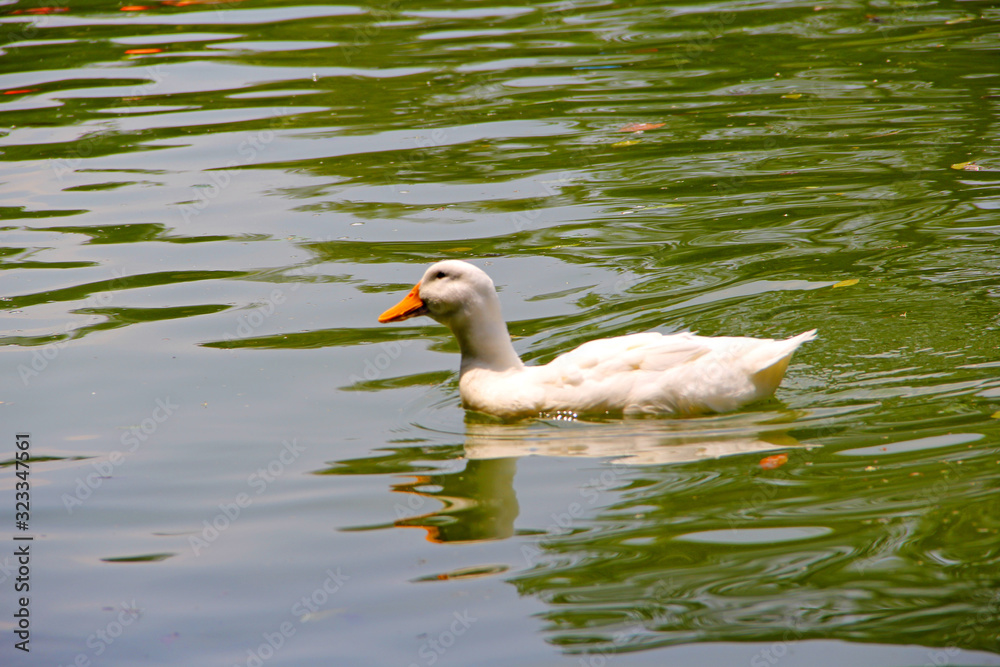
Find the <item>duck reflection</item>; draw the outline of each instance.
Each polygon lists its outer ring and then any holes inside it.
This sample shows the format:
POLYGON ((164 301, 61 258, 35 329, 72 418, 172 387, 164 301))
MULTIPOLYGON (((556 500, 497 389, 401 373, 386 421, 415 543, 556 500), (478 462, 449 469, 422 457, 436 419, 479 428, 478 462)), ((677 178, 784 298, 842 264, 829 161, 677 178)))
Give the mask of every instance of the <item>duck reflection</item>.
POLYGON ((454 543, 506 539, 514 535, 514 522, 520 511, 513 484, 517 458, 512 457, 469 460, 463 471, 414 476, 412 481, 392 485, 392 492, 410 494, 421 499, 419 502, 408 501, 408 506, 423 505, 424 497, 444 503, 439 510, 398 520, 393 524, 398 527, 426 529, 428 541, 440 543, 454 543))
MULTIPOLYGON (((612 422, 608 423, 541 421, 519 424, 497 423, 470 414, 467 419, 463 449, 465 464, 463 470, 429 471, 405 475, 407 480, 391 485, 392 492, 407 496, 395 506, 397 518, 391 525, 395 527, 425 529, 428 540, 437 543, 457 543, 505 539, 514 536, 519 507, 514 485, 517 460, 528 455, 603 458, 618 466, 638 466, 675 464, 745 453, 764 452, 802 445, 782 431, 766 432, 755 437, 747 436, 746 423, 713 421, 711 430, 693 431, 690 425, 659 420, 612 422), (424 512, 429 500, 440 502, 440 507, 424 512)), ((427 447, 415 447, 406 465, 411 471, 416 460, 427 461, 427 447)), ((342 462, 355 470, 368 467, 356 460, 342 462)), ((407 456, 403 450, 392 457, 400 465, 407 456)), ((386 473, 385 464, 375 463, 374 468, 386 473)))
POLYGON ((760 452, 800 445, 798 441, 780 432, 748 436, 742 428, 720 428, 709 431, 673 430, 661 420, 601 423, 569 422, 555 429, 550 422, 535 422, 524 425, 466 422, 465 455, 470 461, 532 455, 571 457, 606 458, 613 464, 642 465, 675 464, 745 453, 760 452))

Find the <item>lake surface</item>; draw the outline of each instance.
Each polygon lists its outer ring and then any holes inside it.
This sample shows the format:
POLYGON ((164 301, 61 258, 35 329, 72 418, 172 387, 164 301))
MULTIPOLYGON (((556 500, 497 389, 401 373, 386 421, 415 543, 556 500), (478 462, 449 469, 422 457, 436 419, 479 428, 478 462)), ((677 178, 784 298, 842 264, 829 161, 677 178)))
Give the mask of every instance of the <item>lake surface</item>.
POLYGON ((349 4, 169 1, 135 4, 59 1, 0 5, 0 421, 3 546, 0 550, 0 663, 15 665, 665 665, 1000 665, 1000 11, 993 3, 943 0, 638 2, 385 2, 349 4), (781 338, 817 327, 820 337, 799 350, 775 399, 729 414, 687 419, 538 420, 503 424, 460 409, 457 346, 445 329, 425 318, 387 326, 375 322, 437 259, 471 258, 497 283, 516 348, 529 362, 543 362, 589 339, 647 330, 781 338), (18 650, 17 556, 30 543, 30 654, 18 650), (16 442, 28 434, 30 519, 16 530, 16 442), (770 470, 760 461, 780 453, 788 462, 770 470))

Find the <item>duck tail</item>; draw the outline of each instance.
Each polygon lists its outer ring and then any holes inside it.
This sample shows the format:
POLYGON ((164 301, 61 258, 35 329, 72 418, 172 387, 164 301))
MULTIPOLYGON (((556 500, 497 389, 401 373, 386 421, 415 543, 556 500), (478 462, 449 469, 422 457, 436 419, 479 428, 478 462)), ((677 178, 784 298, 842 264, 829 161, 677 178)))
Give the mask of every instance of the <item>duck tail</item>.
POLYGON ((784 376, 792 356, 796 350, 802 343, 812 340, 816 337, 816 330, 814 329, 784 340, 771 342, 761 348, 760 352, 752 362, 756 369, 751 374, 754 383, 761 391, 769 394, 777 388, 784 376))

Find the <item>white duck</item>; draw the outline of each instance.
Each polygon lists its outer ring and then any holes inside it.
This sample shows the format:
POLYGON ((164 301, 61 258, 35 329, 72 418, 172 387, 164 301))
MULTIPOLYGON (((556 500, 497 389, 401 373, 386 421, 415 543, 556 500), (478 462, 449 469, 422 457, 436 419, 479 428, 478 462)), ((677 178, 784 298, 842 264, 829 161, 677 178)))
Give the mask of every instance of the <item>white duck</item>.
POLYGON ((460 392, 465 408, 508 418, 534 416, 556 412, 690 415, 707 412, 725 412, 772 395, 781 380, 793 354, 800 344, 815 338, 815 329, 784 340, 737 337, 705 337, 687 333, 666 335, 650 332, 590 341, 542 366, 525 366, 513 348, 493 282, 484 271, 464 261, 445 260, 428 267, 423 277, 401 301, 378 317, 381 323, 401 321, 419 315, 427 315, 451 329, 461 349, 460 392))

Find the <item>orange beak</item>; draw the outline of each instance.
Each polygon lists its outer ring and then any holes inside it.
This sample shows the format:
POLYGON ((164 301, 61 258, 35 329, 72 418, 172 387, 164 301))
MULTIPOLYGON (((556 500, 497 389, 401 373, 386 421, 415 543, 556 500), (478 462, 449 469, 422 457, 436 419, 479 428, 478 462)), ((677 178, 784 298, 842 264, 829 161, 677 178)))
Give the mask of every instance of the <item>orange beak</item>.
POLYGON ((379 323, 384 323, 402 321, 418 315, 426 314, 427 310, 425 305, 419 294, 420 283, 418 282, 400 302, 380 315, 378 319, 379 323))

